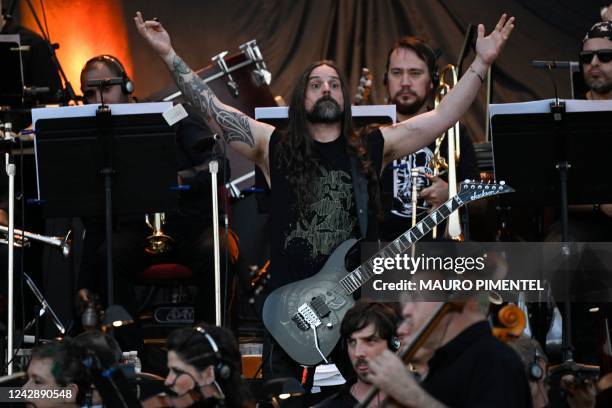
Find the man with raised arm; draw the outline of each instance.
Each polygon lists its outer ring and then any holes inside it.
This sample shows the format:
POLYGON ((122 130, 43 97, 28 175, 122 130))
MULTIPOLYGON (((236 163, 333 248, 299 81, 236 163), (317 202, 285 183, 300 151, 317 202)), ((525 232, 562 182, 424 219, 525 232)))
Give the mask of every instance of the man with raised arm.
MULTIPOLYGON (((456 122, 471 104, 482 84, 486 71, 500 53, 514 27, 514 18, 503 15, 492 33, 486 36, 483 24, 478 28, 477 56, 460 81, 436 109, 387 128, 376 130, 364 137, 353 132, 350 104, 345 82, 333 62, 321 61, 308 66, 296 83, 289 108, 288 131, 282 133, 272 126, 255 120, 220 101, 209 88, 174 51, 168 34, 159 21, 145 20, 138 11, 134 21, 140 33, 165 62, 186 99, 199 110, 211 129, 221 135, 229 145, 261 168, 271 189, 271 276, 269 289, 312 276, 319 270, 335 248, 344 240, 358 236, 375 237, 374 226, 379 205, 377 180, 382 167, 392 161, 428 145, 440 134, 456 122)), ((264 375, 301 377, 301 367, 290 360, 278 345, 269 343, 263 352, 271 351, 264 367, 264 375)))

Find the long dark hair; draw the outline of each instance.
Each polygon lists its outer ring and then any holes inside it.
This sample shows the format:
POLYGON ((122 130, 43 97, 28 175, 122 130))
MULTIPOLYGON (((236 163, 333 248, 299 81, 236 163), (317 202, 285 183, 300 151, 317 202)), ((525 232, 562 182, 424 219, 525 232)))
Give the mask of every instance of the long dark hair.
POLYGON ((312 197, 312 184, 316 176, 319 163, 313 152, 314 141, 307 128, 307 114, 304 104, 304 98, 311 72, 319 66, 326 65, 334 69, 338 75, 344 99, 343 112, 341 119, 341 136, 345 139, 347 152, 359 159, 361 173, 367 176, 370 207, 379 213, 378 177, 367 154, 367 143, 363 134, 355 132, 353 125, 350 99, 345 79, 333 61, 324 60, 313 63, 305 69, 294 88, 288 112, 288 129, 279 146, 276 157, 278 165, 286 170, 289 184, 296 195, 299 211, 305 210, 308 206, 312 197))
MULTIPOLYGON (((199 324, 212 338, 218 347, 223 364, 227 365, 231 372, 228 379, 216 377, 215 379, 225 395, 225 406, 232 408, 238 408, 247 405, 251 398, 250 394, 241 377, 241 356, 234 336, 225 328, 203 324, 199 324)), ((205 335, 194 328, 181 328, 172 332, 167 339, 168 351, 174 351, 185 363, 193 366, 200 371, 205 370, 208 366, 217 364, 212 347, 205 335)))

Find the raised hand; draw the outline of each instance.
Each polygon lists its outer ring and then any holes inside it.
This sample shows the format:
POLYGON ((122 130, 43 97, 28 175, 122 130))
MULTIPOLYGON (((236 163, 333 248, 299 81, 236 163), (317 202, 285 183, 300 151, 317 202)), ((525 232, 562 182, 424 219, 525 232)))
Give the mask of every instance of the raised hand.
POLYGON ((499 55, 510 35, 514 27, 515 18, 513 17, 508 18, 506 14, 503 14, 500 19, 495 28, 489 35, 485 37, 485 28, 483 24, 479 24, 478 29, 478 35, 476 45, 476 49, 477 55, 484 63, 488 65, 492 64, 499 55))
POLYGON ((144 20, 140 11, 138 10, 134 19, 137 28, 142 37, 146 39, 150 46, 163 58, 167 57, 173 50, 169 34, 167 32, 163 27, 161 23, 155 20, 144 20))

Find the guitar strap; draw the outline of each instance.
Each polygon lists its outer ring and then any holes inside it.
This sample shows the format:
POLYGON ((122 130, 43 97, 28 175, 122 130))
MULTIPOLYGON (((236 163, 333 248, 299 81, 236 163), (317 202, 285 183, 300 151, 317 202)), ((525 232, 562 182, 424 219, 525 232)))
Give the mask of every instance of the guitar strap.
POLYGON ((354 195, 358 219, 361 235, 361 237, 365 239, 368 231, 368 219, 369 215, 368 206, 368 182, 364 174, 359 169, 359 165, 358 160, 355 156, 351 155, 350 158, 353 187, 354 189, 354 195))

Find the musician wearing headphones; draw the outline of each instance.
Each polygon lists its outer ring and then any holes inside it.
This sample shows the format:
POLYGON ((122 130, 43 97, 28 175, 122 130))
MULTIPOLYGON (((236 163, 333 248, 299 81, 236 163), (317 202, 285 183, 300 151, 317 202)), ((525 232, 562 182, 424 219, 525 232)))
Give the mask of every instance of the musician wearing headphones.
MULTIPOLYGON (((173 239, 172 245, 158 251, 148 245, 147 237, 153 234, 146 224, 144 214, 117 217, 113 229, 113 248, 117 303, 121 303, 135 319, 139 307, 133 289, 133 279, 152 264, 179 263, 190 268, 200 290, 195 302, 196 320, 214 321, 214 286, 209 273, 212 269, 213 259, 211 184, 208 164, 214 154, 211 135, 205 123, 191 115, 175 124, 178 183, 189 189, 179 191, 178 210, 166 213, 162 232, 173 239)), ((106 103, 111 104, 132 102, 135 87, 121 62, 111 55, 100 55, 92 58, 85 63, 81 73, 81 88, 86 104, 106 103), (120 83, 99 87, 89 87, 88 82, 102 79, 119 79, 120 83)), ((86 228, 83 257, 77 283, 80 301, 84 303, 91 301, 93 292, 97 292, 102 300, 107 299, 101 292, 106 289, 104 237, 105 233, 103 219, 85 219, 84 223, 86 228)), ((124 349, 138 350, 141 344, 125 344, 141 335, 119 338, 124 349)), ((229 177, 229 168, 226 161, 225 170, 220 169, 221 176, 229 177)))
MULTIPOLYGON (((348 356, 352 367, 351 374, 342 372, 343 376, 348 377, 346 382, 339 393, 327 399, 317 406, 319 408, 330 407, 353 407, 364 398, 372 386, 367 376, 369 371, 369 361, 384 350, 388 350, 393 353, 399 349, 401 340, 394 334, 398 321, 398 315, 392 307, 383 303, 361 300, 348 310, 343 319, 340 327, 342 345, 348 356)), ((378 406, 376 400, 370 406, 378 406)), ((378 398, 382 401, 384 394, 378 398)))
POLYGON ((548 360, 540 345, 537 340, 527 337, 521 337, 508 343, 511 348, 515 350, 521 359, 528 379, 532 398, 533 408, 547 408, 549 403, 548 394, 549 386, 547 381, 548 377, 548 360))
MULTIPOLYGON (((486 319, 489 305, 488 293, 472 293, 461 299, 462 309, 445 314, 422 345, 432 354, 428 362, 428 371, 420 384, 395 353, 384 351, 369 362, 367 379, 386 394, 400 403, 413 408, 460 407, 509 407, 520 408, 531 407, 531 398, 524 369, 518 356, 505 344, 493 337, 490 325, 486 319)), ((420 329, 430 320, 441 303, 438 297, 431 298, 432 292, 411 291, 403 297, 402 317, 410 323, 412 333, 420 329)), ((421 279, 438 280, 456 279, 458 275, 451 271, 429 271, 416 273, 412 281, 421 279)), ((398 334, 403 330, 401 324, 398 334)))
POLYGON ((85 372, 75 348, 67 339, 62 341, 44 344, 34 349, 27 369, 28 381, 23 385, 22 390, 38 390, 48 392, 58 391, 58 398, 51 398, 29 399, 26 405, 40 408, 51 407, 80 407, 85 401, 84 397, 87 386, 85 379, 85 372))
POLYGON ((241 377, 241 358, 236 341, 231 333, 226 328, 201 324, 192 328, 183 328, 173 331, 167 339, 168 359, 167 364, 169 372, 164 384, 179 397, 195 391, 196 397, 199 401, 191 406, 196 406, 240 408, 253 406, 253 402, 249 392, 241 377))
MULTIPOLYGON (((435 142, 409 155, 393 161, 384 168, 381 178, 382 197, 385 213, 381 230, 382 238, 387 241, 392 240, 411 227, 412 210, 412 186, 411 169, 419 169, 419 174, 417 181, 418 194, 417 209, 417 218, 426 215, 428 210, 435 209, 448 199, 448 184, 441 176, 434 176, 433 167, 431 162, 435 151, 435 142)), ((407 36, 398 40, 388 53, 383 81, 386 89, 388 103, 396 105, 397 122, 400 122, 432 110, 433 97, 439 82, 436 52, 424 41, 416 37, 407 36)), ((471 140, 462 127, 460 134, 460 148, 461 156, 457 168, 457 181, 477 178, 477 169, 475 153, 471 140)), ((446 137, 440 151, 443 158, 448 158, 448 145, 446 137)))

